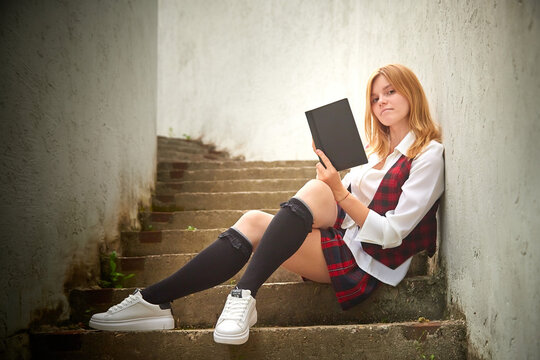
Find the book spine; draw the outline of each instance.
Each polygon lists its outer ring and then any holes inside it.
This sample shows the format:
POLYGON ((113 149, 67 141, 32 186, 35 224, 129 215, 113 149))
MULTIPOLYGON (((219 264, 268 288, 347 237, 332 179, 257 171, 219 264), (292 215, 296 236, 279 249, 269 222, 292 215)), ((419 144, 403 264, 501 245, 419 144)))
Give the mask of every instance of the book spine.
MULTIPOLYGON (((325 150, 321 141, 316 123, 311 112, 306 112, 306 118, 307 118, 310 129, 313 136, 313 140, 316 148, 321 150, 325 153, 325 150)), ((319 156, 319 160, 324 167, 326 168, 326 166, 320 157, 319 156)))

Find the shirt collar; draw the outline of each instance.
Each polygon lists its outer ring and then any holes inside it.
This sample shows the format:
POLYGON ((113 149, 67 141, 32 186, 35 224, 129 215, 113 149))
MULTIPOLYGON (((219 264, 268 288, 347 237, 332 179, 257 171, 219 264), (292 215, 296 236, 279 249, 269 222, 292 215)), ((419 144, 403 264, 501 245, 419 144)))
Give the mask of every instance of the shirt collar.
POLYGON ((407 134, 396 147, 395 150, 398 150, 401 154, 406 155, 409 149, 412 145, 416 139, 416 138, 413 131, 409 131, 407 134))
MULTIPOLYGON (((394 150, 393 154, 395 154, 396 150, 400 153, 406 156, 409 149, 412 145, 416 139, 416 136, 415 136, 413 131, 412 130, 407 133, 407 134, 396 147, 394 150)), ((373 153, 369 156, 368 161, 368 163, 371 164, 371 167, 374 166, 380 162, 380 159, 377 153, 373 153)))

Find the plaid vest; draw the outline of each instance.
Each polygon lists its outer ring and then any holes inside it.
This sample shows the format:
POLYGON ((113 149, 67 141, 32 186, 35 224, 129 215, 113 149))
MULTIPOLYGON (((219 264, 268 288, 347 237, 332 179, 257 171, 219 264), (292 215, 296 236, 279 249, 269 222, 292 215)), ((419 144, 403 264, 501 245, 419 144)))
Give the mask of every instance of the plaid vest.
MULTIPOLYGON (((393 248, 384 249, 379 245, 367 243, 362 243, 363 249, 370 255, 377 260, 390 268, 395 269, 410 257, 426 249, 430 258, 435 253, 437 230, 436 213, 439 203, 438 199, 430 210, 408 236, 404 238, 400 246, 393 248)), ((412 160, 402 155, 389 171, 384 176, 368 208, 376 212, 380 215, 385 216, 386 212, 395 209, 402 191, 402 187, 409 176, 412 160)))

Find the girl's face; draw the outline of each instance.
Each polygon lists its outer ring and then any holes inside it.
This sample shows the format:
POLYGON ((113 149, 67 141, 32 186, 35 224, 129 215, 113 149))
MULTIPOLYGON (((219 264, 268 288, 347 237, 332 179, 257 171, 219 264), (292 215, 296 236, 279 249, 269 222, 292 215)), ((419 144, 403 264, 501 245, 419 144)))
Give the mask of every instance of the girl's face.
POLYGON ((384 125, 388 127, 396 127, 408 126, 408 121, 410 109, 409 103, 405 97, 396 91, 392 84, 389 83, 385 76, 380 75, 375 78, 372 84, 371 99, 370 97, 372 111, 376 118, 384 125))

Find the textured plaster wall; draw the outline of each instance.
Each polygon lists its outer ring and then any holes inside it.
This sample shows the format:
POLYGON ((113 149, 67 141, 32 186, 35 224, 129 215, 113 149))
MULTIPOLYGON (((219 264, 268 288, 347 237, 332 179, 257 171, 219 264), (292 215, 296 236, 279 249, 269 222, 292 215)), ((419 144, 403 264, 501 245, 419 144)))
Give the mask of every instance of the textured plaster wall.
POLYGON ((136 226, 139 200, 148 203, 155 173, 157 70, 157 1, 4 1, 1 6, 0 46, 2 50, 0 65, 0 101, 1 115, 0 132, 1 186, 0 209, 1 246, 0 255, 0 332, 1 338, 29 325, 33 320, 40 319, 53 322, 64 319, 69 315, 64 286, 85 285, 92 283, 99 274, 98 260, 99 250, 107 250, 116 244, 120 226, 136 226))
MULTIPOLYGON (((440 51, 445 55, 440 64, 434 63, 433 72, 448 71, 439 80, 444 84, 449 84, 454 91, 448 89, 441 93, 436 90, 437 84, 433 84, 437 102, 436 111, 444 126, 446 153, 446 192, 443 210, 443 253, 447 266, 450 302, 463 309, 468 320, 470 337, 478 352, 488 359, 537 359, 540 353, 540 235, 540 166, 540 108, 537 95, 540 91, 540 3, 536 1, 506 1, 497 3, 487 2, 482 7, 472 3, 463 15, 462 36, 450 38, 440 51)), ((454 24, 449 30, 456 29, 458 24, 454 24)))
POLYGON ((448 277, 449 305, 461 309, 466 316, 472 353, 487 359, 534 359, 540 354, 539 333, 540 276, 539 206, 540 110, 537 98, 540 91, 540 28, 540 7, 535 0, 475 1, 426 0, 394 1, 323 1, 273 0, 185 1, 161 0, 159 12, 158 134, 200 137, 247 159, 312 159, 309 134, 303 111, 343 97, 349 97, 360 128, 363 129, 364 88, 367 77, 376 67, 391 62, 405 63, 415 71, 424 85, 435 117, 442 124, 446 149, 446 190, 441 209, 442 254, 448 277))
POLYGON ((263 1, 259 0, 193 1, 161 0, 159 12, 158 105, 158 134, 165 135, 200 137, 230 151, 232 155, 244 155, 248 159, 312 158, 311 139, 303 111, 349 96, 355 111, 359 110, 360 80, 366 77, 368 69, 358 65, 362 50, 357 46, 361 30, 360 8, 352 6, 357 1, 263 1))

